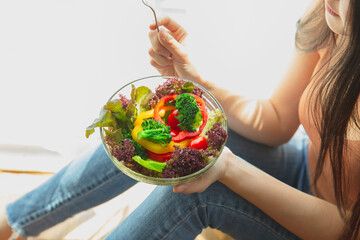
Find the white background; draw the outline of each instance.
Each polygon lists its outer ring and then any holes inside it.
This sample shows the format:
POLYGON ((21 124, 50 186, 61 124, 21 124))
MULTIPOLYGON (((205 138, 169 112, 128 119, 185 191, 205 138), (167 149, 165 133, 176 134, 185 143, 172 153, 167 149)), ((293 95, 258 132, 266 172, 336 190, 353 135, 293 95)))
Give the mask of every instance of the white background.
MULTIPOLYGON (((150 66, 147 52, 150 46, 148 39, 148 26, 153 20, 152 12, 138 0, 1 0, 0 8, 0 151, 6 151, 7 146, 20 145, 41 146, 68 156, 76 155, 88 146, 99 142, 98 131, 89 139, 85 139, 84 134, 85 128, 96 118, 101 107, 115 91, 127 82, 158 73, 150 66)), ((250 95, 267 98, 285 71, 294 46, 294 36, 296 23, 308 4, 310 0, 261 0, 255 1, 233 0, 148 0, 156 9, 159 15, 170 15, 189 31, 187 46, 191 58, 203 77, 240 94, 250 95)))

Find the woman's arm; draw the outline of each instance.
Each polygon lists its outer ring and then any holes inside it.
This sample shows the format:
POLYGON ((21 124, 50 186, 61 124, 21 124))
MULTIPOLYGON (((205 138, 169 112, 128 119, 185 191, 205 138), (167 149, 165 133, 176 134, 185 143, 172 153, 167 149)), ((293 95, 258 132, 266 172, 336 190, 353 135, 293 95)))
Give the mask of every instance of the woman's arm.
POLYGON ((217 87, 213 83, 205 81, 199 81, 206 88, 219 100, 227 115, 230 128, 240 134, 254 141, 262 143, 271 146, 277 146, 288 141, 293 135, 299 126, 298 109, 299 100, 311 77, 315 67, 319 60, 319 56, 317 52, 309 53, 304 53, 295 51, 292 61, 282 81, 269 99, 251 99, 234 94, 227 90, 217 87))
POLYGON ((280 181, 236 156, 228 149, 224 149, 224 151, 214 166, 198 179, 190 183, 179 185, 174 187, 174 192, 191 193, 204 191, 209 185, 218 180, 235 192, 256 206, 284 227, 298 236, 303 239, 314 239, 319 240, 324 239, 329 240, 334 239, 338 239, 343 230, 344 224, 336 206, 323 200, 302 192, 280 181))
POLYGON ((210 91, 218 100, 224 109, 228 118, 229 127, 238 133, 254 141, 272 146, 276 146, 288 141, 299 126, 298 112, 298 103, 301 95, 312 75, 315 67, 319 59, 318 53, 304 53, 296 51, 288 70, 283 80, 271 98, 262 100, 253 100, 232 93, 228 90, 220 87, 209 81, 202 79, 189 59, 181 44, 186 36, 186 31, 178 24, 169 18, 165 18, 158 21, 162 27, 159 33, 156 32, 154 24, 150 26, 151 31, 149 37, 151 41, 152 47, 149 51, 151 58, 151 63, 162 75, 173 75, 188 79, 200 84, 210 91))

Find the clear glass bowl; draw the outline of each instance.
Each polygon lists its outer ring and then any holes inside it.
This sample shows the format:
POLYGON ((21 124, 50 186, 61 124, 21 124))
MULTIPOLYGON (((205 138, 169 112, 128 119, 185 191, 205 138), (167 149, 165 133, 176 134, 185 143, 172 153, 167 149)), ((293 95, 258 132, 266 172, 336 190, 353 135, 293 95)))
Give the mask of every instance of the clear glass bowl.
MULTIPOLYGON (((223 145, 217 156, 206 166, 202 169, 196 172, 189 175, 177 178, 157 178, 143 175, 128 168, 119 161, 113 156, 112 156, 108 147, 104 139, 105 134, 103 128, 100 128, 100 133, 103 145, 105 149, 107 154, 116 167, 120 169, 123 173, 134 179, 145 183, 157 185, 176 185, 191 181, 197 178, 207 171, 216 161, 219 156, 223 150, 225 143, 223 145)), ((165 82, 169 78, 174 78, 170 76, 151 76, 135 80, 125 85, 118 90, 110 97, 109 101, 117 98, 120 93, 124 95, 130 99, 131 90, 133 85, 136 87, 145 86, 149 88, 154 92, 157 87, 165 82)), ((225 114, 221 106, 214 96, 203 87, 195 83, 192 83, 202 89, 204 93, 202 96, 208 111, 219 109, 225 116, 225 114)), ((226 119, 223 123, 223 127, 227 133, 227 123, 226 119)), ((185 81, 190 81, 185 79, 181 79, 185 81)))

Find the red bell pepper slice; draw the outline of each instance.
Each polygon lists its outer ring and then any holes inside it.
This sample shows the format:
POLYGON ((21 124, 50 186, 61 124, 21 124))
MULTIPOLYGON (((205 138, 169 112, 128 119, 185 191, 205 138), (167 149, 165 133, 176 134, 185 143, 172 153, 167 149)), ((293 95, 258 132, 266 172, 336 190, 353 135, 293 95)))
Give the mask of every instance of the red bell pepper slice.
POLYGON ((173 141, 175 142, 179 142, 183 140, 188 138, 192 138, 197 136, 201 133, 205 126, 206 125, 208 116, 207 113, 204 101, 199 97, 197 95, 191 94, 194 98, 195 96, 196 101, 198 104, 202 115, 203 121, 201 125, 197 131, 191 132, 185 130, 181 131, 180 131, 178 135, 172 138, 173 141))
MULTIPOLYGON (((199 106, 202 115, 203 121, 201 125, 197 131, 191 132, 184 130, 179 132, 178 136, 173 136, 172 141, 176 142, 180 142, 188 138, 193 138, 197 136, 201 133, 205 126, 206 125, 208 116, 207 113, 204 101, 199 97, 197 95, 191 94, 194 97, 199 106)), ((153 118, 158 121, 165 124, 165 123, 161 118, 159 113, 161 108, 164 106, 167 101, 172 100, 177 98, 178 94, 169 94, 161 98, 154 108, 154 116, 153 118)))
POLYGON ((170 135, 173 137, 177 136, 179 133, 179 131, 178 130, 170 129, 170 135))
POLYGON ((176 116, 178 116, 178 110, 176 109, 172 111, 169 116, 167 122, 171 129, 172 130, 176 132, 178 133, 176 135, 182 130, 178 127, 179 121, 176 116))
POLYGON ((171 157, 172 152, 170 152, 163 154, 159 154, 152 152, 148 150, 146 150, 147 155, 148 153, 148 158, 152 160, 160 162, 164 162, 170 159, 171 157))
POLYGON ((161 122, 161 123, 165 124, 165 123, 160 116, 159 111, 160 113, 161 108, 164 106, 167 101, 175 99, 179 95, 177 94, 168 94, 161 98, 154 108, 154 119, 161 122))

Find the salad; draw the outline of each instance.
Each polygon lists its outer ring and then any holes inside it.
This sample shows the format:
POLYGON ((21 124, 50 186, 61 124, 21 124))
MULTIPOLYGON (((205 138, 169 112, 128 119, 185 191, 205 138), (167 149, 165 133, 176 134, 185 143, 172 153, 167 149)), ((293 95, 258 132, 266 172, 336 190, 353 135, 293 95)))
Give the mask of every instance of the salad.
POLYGON ((129 98, 122 94, 118 94, 118 98, 108 101, 101 110, 99 116, 86 130, 87 139, 97 128, 103 128, 105 134, 104 139, 112 156, 128 168, 143 175, 159 178, 176 178, 189 175, 202 169, 218 156, 227 138, 227 133, 223 126, 226 118, 220 109, 209 110, 206 106, 206 101, 203 97, 203 91, 191 82, 176 78, 168 78, 165 82, 156 87, 155 92, 145 86, 136 87, 132 85, 131 93, 129 98))

